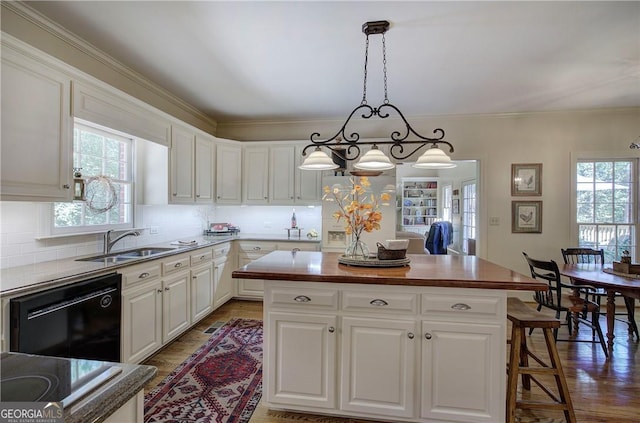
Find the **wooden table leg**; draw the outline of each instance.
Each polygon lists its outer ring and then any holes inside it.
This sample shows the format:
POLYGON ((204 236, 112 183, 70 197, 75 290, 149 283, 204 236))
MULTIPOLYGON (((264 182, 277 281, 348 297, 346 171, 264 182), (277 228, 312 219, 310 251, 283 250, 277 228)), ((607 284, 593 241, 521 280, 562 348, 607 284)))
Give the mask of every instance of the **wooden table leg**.
POLYGON ((613 350, 614 340, 615 336, 614 332, 615 314, 615 290, 607 289, 607 309, 606 313, 607 317, 607 336, 608 342, 607 342, 609 350, 613 350))

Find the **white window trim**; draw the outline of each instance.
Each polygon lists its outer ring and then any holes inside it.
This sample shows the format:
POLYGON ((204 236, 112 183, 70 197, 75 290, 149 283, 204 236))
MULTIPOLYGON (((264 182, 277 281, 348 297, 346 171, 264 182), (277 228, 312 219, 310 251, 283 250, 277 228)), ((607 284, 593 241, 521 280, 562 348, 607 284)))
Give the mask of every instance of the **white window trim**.
MULTIPOLYGON (((577 178, 576 171, 578 162, 582 160, 636 160, 636 168, 640 171, 640 158, 635 150, 623 151, 616 151, 570 152, 571 163, 570 174, 570 201, 569 214, 568 218, 570 223, 570 238, 572 242, 577 244, 578 236, 578 225, 576 221, 577 209, 576 199, 577 197, 577 178)), ((634 204, 638 205, 638 199, 640 199, 640 180, 636 180, 636 189, 632 192, 634 204)), ((640 235, 640 207, 636 207, 635 226, 635 233, 640 235)), ((640 248, 636 248, 636 258, 631 260, 637 262, 640 258, 640 248)))

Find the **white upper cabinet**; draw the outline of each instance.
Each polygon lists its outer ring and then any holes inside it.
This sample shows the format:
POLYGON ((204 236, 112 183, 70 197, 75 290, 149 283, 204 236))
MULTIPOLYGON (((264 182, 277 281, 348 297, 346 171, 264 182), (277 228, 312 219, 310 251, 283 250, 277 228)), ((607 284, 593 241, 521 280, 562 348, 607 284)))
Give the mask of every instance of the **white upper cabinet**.
POLYGON ((245 147, 243 153, 243 162, 242 191, 243 203, 248 204, 269 204, 269 147, 245 147))
POLYGON ((217 142, 216 151, 216 203, 223 204, 240 204, 242 200, 241 194, 242 166, 242 149, 240 145, 229 143, 217 142))
POLYGON ((269 152, 269 184, 270 202, 276 204, 295 204, 295 187, 294 180, 295 158, 295 146, 286 146, 280 146, 270 147, 269 152))
POLYGON ((298 168, 307 156, 303 157, 302 154, 303 146, 295 146, 295 163, 294 167, 295 181, 295 202, 299 204, 316 204, 321 202, 322 194, 322 189, 321 183, 322 171, 307 170, 302 170, 298 168))
POLYGON ((1 84, 2 88, 1 97, 2 118, 1 127, 2 150, 1 165, 1 200, 46 201, 69 201, 72 197, 71 183, 72 179, 72 122, 70 101, 71 97, 71 77, 49 65, 44 61, 37 61, 20 53, 3 40, 2 51, 1 84))
POLYGON ((170 202, 176 204, 209 203, 213 202, 213 178, 214 150, 213 137, 210 138, 204 135, 198 134, 194 130, 179 126, 173 124, 171 134, 170 173, 170 202))
POLYGON ((215 155, 215 145, 212 137, 208 137, 203 135, 196 135, 195 144, 195 201, 199 203, 212 203, 214 199, 214 195, 215 155))

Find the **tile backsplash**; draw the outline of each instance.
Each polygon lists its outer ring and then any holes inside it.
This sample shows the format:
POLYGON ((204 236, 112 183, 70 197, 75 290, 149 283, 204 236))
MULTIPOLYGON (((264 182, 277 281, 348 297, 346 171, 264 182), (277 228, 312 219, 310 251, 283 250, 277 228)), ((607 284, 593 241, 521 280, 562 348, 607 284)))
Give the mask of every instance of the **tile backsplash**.
MULTIPOLYGON (((241 233, 282 235, 286 233, 285 228, 289 227, 294 207, 290 206, 219 206, 164 205, 160 206, 136 206, 136 228, 144 228, 139 237, 127 237, 117 243, 113 251, 199 236, 208 223, 221 222, 230 223, 240 227, 241 233)), ((38 222, 42 221, 43 207, 41 203, 21 202, 0 202, 0 268, 12 267, 91 254, 99 254, 103 247, 103 233, 84 235, 37 239, 40 235, 38 222)), ((298 226, 303 228, 303 237, 311 229, 321 230, 321 207, 295 207, 298 226)))

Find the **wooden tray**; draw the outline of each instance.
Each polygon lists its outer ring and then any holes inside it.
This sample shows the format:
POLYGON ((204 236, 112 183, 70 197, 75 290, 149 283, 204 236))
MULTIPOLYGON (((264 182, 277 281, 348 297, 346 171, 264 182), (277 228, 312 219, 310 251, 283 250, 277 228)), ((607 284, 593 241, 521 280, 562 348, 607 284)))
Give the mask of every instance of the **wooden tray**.
POLYGON ((410 262, 410 258, 406 257, 401 259, 383 260, 378 260, 375 256, 371 258, 365 259, 355 259, 341 255, 338 259, 339 263, 346 265, 362 267, 398 267, 407 266, 410 262))

